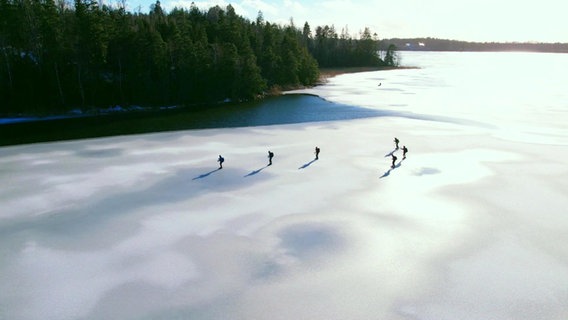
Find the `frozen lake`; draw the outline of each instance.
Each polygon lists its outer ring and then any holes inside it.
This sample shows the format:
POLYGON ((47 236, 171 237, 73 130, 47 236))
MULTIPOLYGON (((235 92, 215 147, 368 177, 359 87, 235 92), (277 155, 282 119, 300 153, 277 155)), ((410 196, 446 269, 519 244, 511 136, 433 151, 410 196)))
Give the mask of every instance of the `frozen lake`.
POLYGON ((466 53, 402 52, 402 65, 420 68, 340 75, 322 86, 296 92, 314 94, 346 106, 359 106, 386 116, 345 120, 250 127, 192 130, 3 147, 0 151, 0 319, 433 319, 566 319, 568 315, 568 129, 568 95, 564 73, 568 68, 568 55, 524 53, 466 53), (389 169, 394 135, 410 148, 408 159, 399 159, 395 169, 389 169), (275 151, 274 165, 267 167, 266 150, 275 151), (217 170, 216 158, 222 153, 226 160, 223 170, 217 170), (313 147, 322 147, 320 159, 314 162, 313 147))
POLYGON ((450 52, 402 52, 401 65, 421 67, 417 69, 398 70, 393 72, 362 73, 343 76, 322 89, 329 100, 395 112, 435 116, 442 120, 446 117, 490 125, 506 134, 516 134, 525 138, 531 137, 538 140, 542 138, 564 143, 568 133, 566 124, 568 103, 568 91, 566 87, 564 67, 568 65, 568 55, 518 52, 495 53, 450 52))

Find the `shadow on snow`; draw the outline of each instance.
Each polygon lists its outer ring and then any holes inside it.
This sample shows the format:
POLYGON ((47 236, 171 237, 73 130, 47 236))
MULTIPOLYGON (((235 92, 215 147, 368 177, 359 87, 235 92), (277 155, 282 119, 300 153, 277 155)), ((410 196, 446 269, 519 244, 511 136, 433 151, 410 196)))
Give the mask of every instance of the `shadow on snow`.
POLYGON ((389 157, 393 155, 398 149, 396 147, 395 149, 391 151, 392 152, 386 154, 385 157, 389 157))
POLYGON ((222 169, 220 168, 218 168, 214 170, 209 172, 205 173, 193 178, 192 180, 195 180, 202 179, 212 174, 213 173, 218 171, 222 169))
POLYGON ((313 159, 313 160, 305 164, 298 168, 299 170, 304 169, 311 165, 313 163, 319 159, 313 159))
POLYGON ((404 158, 396 164, 395 165, 394 167, 390 167, 380 178, 384 178, 389 176, 391 172, 392 171, 397 168, 399 168, 402 164, 402 162, 406 159, 404 158))
POLYGON ((252 171, 243 177, 249 177, 255 175, 259 173, 263 170, 269 166, 270 165, 267 165, 259 169, 252 171))

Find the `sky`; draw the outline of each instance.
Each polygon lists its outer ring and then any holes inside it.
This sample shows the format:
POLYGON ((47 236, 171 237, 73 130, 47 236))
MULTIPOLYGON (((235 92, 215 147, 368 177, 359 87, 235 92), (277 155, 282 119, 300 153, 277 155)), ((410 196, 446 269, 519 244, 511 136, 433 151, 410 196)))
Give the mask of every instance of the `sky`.
MULTIPOLYGON (((565 17, 568 7, 568 3, 558 0, 523 1, 513 0, 463 0, 459 1, 437 0, 364 0, 360 1, 342 0, 310 1, 280 0, 240 0, 236 1, 218 0, 193 1, 202 11, 218 4, 222 9, 231 4, 238 14, 251 20, 255 20, 261 10, 266 21, 287 25, 293 19, 295 26, 302 27, 307 21, 313 30, 318 26, 333 25, 339 34, 345 27, 351 36, 356 36, 367 27, 381 39, 423 37, 480 42, 568 42, 568 21, 565 17)), ((129 10, 147 12, 154 0, 126 0, 129 10)), ((161 5, 167 11, 177 7, 189 8, 193 0, 162 0, 161 5)))

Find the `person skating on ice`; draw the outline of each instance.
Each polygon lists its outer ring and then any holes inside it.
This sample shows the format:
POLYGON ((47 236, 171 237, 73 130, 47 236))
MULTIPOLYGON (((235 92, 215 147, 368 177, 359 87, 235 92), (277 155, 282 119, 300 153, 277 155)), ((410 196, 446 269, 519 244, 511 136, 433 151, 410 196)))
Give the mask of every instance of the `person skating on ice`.
POLYGON ((222 169, 223 167, 222 165, 224 161, 224 159, 220 154, 217 161, 218 163, 219 161, 219 169, 222 169))
POLYGON ((406 157, 406 154, 408 151, 407 147, 405 146, 402 147, 403 155, 403 159, 407 158, 406 157))

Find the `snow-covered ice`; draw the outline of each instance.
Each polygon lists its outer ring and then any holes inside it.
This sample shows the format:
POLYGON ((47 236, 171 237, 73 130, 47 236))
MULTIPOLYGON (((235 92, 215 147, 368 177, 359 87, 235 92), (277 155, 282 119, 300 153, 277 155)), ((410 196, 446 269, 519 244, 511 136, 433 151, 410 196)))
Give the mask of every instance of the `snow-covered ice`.
POLYGON ((0 151, 0 319, 461 319, 564 319, 568 318, 568 128, 568 99, 559 79, 568 66, 568 55, 519 54, 411 53, 403 55, 403 64, 415 63, 424 68, 340 75, 321 87, 305 90, 333 101, 389 111, 398 116, 258 127, 196 130, 4 147, 0 151), (540 69, 528 68, 538 82, 523 90, 504 80, 519 60, 530 67, 540 61, 540 69), (410 149, 406 159, 397 151, 399 167, 389 169, 394 136, 410 149), (217 170, 219 153, 226 158, 223 170, 217 170), (275 152, 272 166, 267 166, 267 150, 275 152), (314 161, 314 146, 321 147, 320 160, 314 161))

